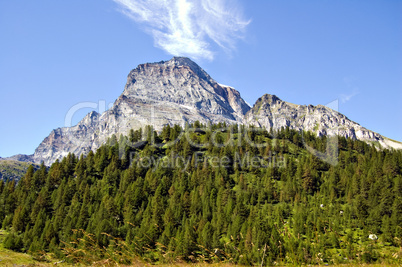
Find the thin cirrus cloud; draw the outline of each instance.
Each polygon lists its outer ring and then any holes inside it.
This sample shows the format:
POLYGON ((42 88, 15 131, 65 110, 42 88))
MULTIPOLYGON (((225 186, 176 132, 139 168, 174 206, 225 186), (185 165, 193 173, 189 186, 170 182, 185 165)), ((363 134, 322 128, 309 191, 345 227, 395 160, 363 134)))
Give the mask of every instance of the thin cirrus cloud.
POLYGON ((236 41, 243 38, 250 20, 245 20, 240 7, 234 4, 233 0, 228 4, 226 0, 112 0, 120 6, 121 12, 136 22, 145 25, 145 31, 154 37, 155 46, 160 48, 173 55, 178 56, 189 56, 197 59, 202 58, 213 60, 215 53, 212 46, 215 44, 228 53, 236 48, 236 41))
POLYGON ((341 102, 344 103, 345 103, 352 99, 352 97, 356 96, 359 92, 355 90, 353 93, 347 94, 342 94, 340 95, 341 99, 341 102))
POLYGON ((352 91, 351 93, 347 94, 341 94, 340 96, 342 104, 343 103, 345 103, 349 101, 355 96, 359 94, 359 88, 353 85, 357 82, 357 79, 353 76, 349 76, 343 78, 344 83, 346 84, 350 91, 352 91))

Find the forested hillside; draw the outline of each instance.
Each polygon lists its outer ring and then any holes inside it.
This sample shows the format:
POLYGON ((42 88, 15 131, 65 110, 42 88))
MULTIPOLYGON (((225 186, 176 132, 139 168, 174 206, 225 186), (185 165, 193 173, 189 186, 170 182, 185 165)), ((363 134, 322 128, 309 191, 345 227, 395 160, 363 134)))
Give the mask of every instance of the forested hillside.
POLYGON ((364 262, 400 262, 402 255, 402 152, 377 149, 363 142, 337 137, 336 142, 329 142, 329 137, 316 138, 314 133, 284 129, 279 132, 270 132, 242 126, 227 126, 223 124, 205 126, 197 122, 184 128, 165 126, 159 135, 151 127, 131 132, 129 136, 113 137, 94 153, 78 158, 71 154, 51 166, 49 170, 43 165, 36 171, 31 167, 18 183, 14 181, 0 182, 0 217, 3 229, 10 232, 4 242, 5 247, 34 254, 46 252, 71 261, 84 261, 92 252, 91 259, 110 258, 110 249, 117 253, 114 260, 127 263, 132 255, 151 262, 190 261, 225 261, 244 264, 310 264, 364 262), (336 149, 337 161, 324 161, 306 150, 305 146, 324 152, 336 149))
POLYGON ((39 165, 32 163, 18 161, 16 160, 0 159, 0 180, 6 181, 9 180, 16 180, 18 181, 27 171, 29 167, 29 166, 33 165, 35 171, 39 168, 39 165))

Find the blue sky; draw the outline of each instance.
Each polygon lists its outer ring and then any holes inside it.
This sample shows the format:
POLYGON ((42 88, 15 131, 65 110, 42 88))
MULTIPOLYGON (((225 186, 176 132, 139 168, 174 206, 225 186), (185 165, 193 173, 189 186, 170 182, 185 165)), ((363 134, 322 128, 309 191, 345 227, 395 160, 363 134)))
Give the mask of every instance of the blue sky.
MULTIPOLYGON (((0 156, 5 157, 20 153, 32 154, 41 141, 55 128, 64 126, 65 115, 72 106, 85 101, 97 103, 101 100, 111 104, 122 93, 128 72, 139 64, 169 59, 174 55, 190 56, 218 82, 235 87, 251 105, 265 93, 275 94, 283 100, 299 104, 326 104, 338 99, 340 112, 365 127, 395 140, 402 141, 402 1, 312 0, 297 1, 287 0, 220 1, 204 0, 170 0, 168 5, 161 5, 155 0, 75 0, 63 1, 45 0, 37 1, 16 0, 0 1, 0 156)), ((73 120, 77 123, 90 109, 75 113, 73 120)))

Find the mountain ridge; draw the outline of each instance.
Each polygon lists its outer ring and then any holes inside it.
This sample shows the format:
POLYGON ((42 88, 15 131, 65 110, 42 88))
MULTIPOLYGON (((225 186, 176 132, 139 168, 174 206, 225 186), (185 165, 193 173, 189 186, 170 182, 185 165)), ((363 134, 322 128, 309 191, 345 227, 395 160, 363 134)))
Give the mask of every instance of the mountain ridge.
POLYGON ((127 134, 130 129, 138 129, 151 124, 157 131, 167 124, 172 125, 176 124, 183 125, 197 121, 204 123, 214 123, 225 122, 229 124, 238 124, 253 125, 269 129, 278 130, 282 127, 298 130, 306 130, 315 132, 318 136, 325 135, 338 135, 367 142, 375 142, 386 148, 395 148, 402 149, 402 144, 369 130, 350 120, 344 115, 323 105, 303 105, 293 104, 282 100, 275 95, 265 94, 258 99, 251 108, 241 96, 240 92, 229 86, 219 84, 204 70, 191 59, 182 57, 174 57, 167 61, 141 64, 129 72, 124 90, 110 109, 100 114, 94 111, 90 112, 75 126, 54 129, 41 143, 32 155, 18 157, 22 161, 31 161, 37 163, 43 161, 47 166, 71 152, 77 155, 86 154, 91 150, 95 150, 114 134, 127 134))

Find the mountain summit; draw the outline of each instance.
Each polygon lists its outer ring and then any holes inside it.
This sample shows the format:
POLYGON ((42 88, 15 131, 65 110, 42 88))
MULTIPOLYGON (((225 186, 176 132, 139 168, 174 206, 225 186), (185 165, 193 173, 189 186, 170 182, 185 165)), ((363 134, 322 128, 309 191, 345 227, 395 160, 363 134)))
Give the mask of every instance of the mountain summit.
POLYGON ((102 114, 93 111, 85 116, 76 126, 59 128, 52 131, 38 147, 28 160, 38 163, 43 161, 47 166, 71 152, 77 155, 86 154, 91 150, 95 150, 114 134, 128 134, 130 129, 138 129, 151 124, 157 131, 167 124, 172 125, 176 124, 183 125, 187 122, 217 123, 221 122, 253 125, 270 129, 276 130, 286 127, 297 130, 309 130, 314 132, 318 135, 338 135, 346 137, 380 144, 384 147, 402 148, 402 144, 391 140, 369 130, 350 120, 345 116, 327 107, 321 105, 313 106, 297 105, 286 102, 273 95, 267 94, 258 99, 252 108, 241 98, 240 93, 233 88, 219 84, 192 60, 182 57, 175 57, 168 61, 141 64, 130 72, 123 92, 117 99, 111 108, 102 114))
MULTIPOLYGON (((214 80, 202 69, 195 63, 187 58, 175 57, 167 62, 149 63, 140 65, 129 73, 127 83, 121 98, 129 104, 142 100, 154 105, 155 109, 160 108, 163 113, 167 109, 171 112, 166 116, 162 113, 160 118, 169 121, 176 119, 190 121, 198 120, 203 121, 207 118, 212 121, 222 121, 223 116, 225 120, 240 121, 250 108, 240 96, 239 92, 230 87, 222 86, 214 80)), ((181 120, 176 123, 182 124, 181 120)), ((118 99, 118 104, 122 103, 118 99)))
POLYGON ((75 126, 55 129, 44 140, 35 151, 32 160, 36 162, 44 161, 47 166, 71 152, 77 155, 86 154, 91 150, 95 150, 114 134, 128 134, 130 129, 138 129, 151 124, 157 131, 167 124, 178 124, 183 126, 187 122, 217 123, 224 122, 231 124, 236 123, 242 123, 245 115, 250 109, 247 103, 241 98, 240 93, 233 88, 221 85, 214 80, 200 67, 194 62, 187 58, 181 57, 175 57, 168 61, 141 64, 129 73, 124 91, 117 99, 111 108, 102 114, 91 112, 75 126))

